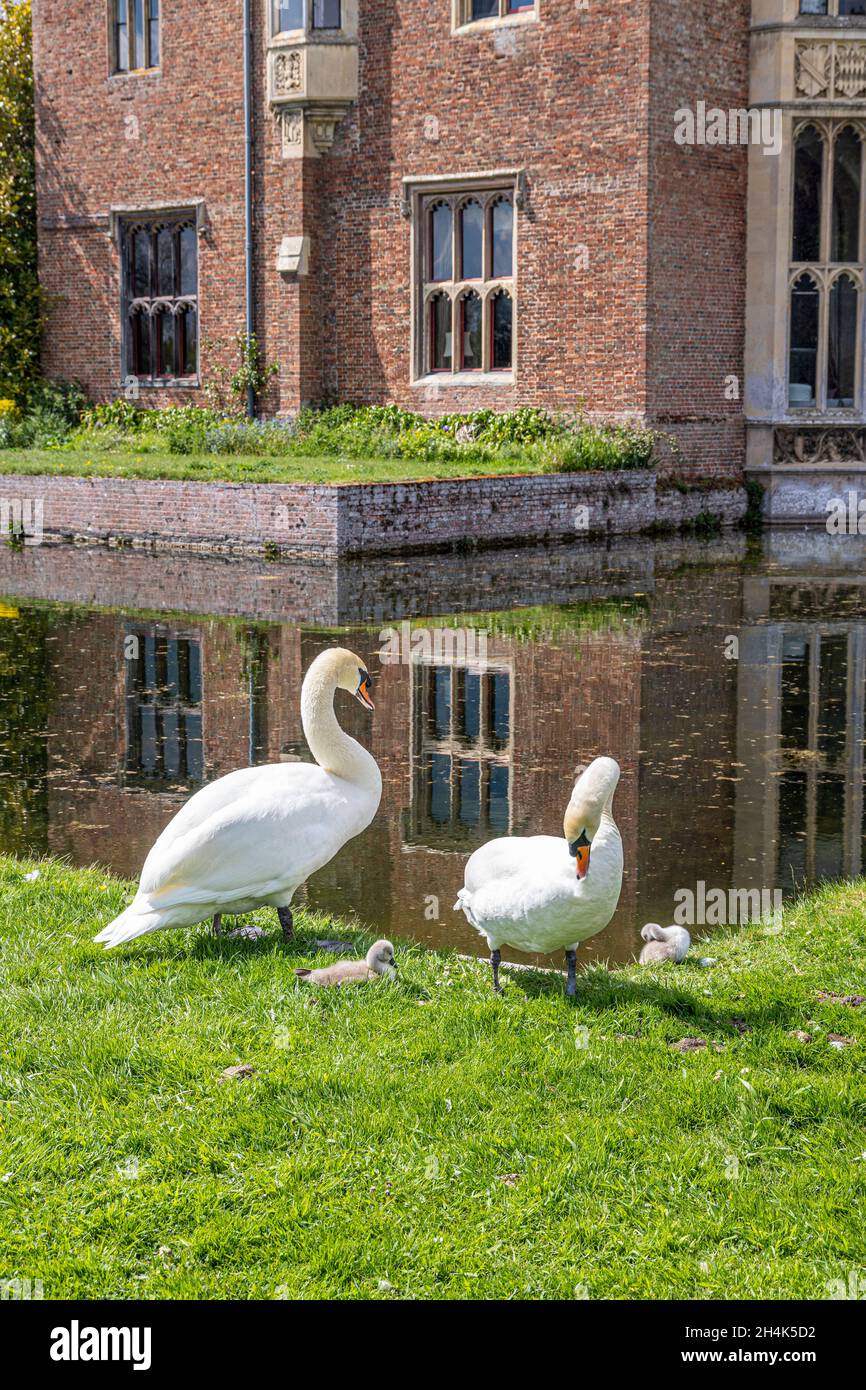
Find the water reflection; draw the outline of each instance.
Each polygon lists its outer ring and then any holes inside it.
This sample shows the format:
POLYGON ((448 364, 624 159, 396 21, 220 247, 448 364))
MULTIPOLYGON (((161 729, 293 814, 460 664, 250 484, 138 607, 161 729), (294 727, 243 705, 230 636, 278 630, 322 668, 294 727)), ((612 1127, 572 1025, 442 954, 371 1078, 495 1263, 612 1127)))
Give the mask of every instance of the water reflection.
POLYGON ((9 595, 0 607, 0 842, 5 849, 61 854, 135 877, 154 838, 196 785, 250 762, 307 757, 298 709, 302 675, 318 651, 339 639, 354 647, 375 673, 377 711, 372 721, 350 700, 340 703, 343 726, 370 746, 383 772, 383 804, 374 825, 309 883, 311 905, 356 914, 380 930, 478 951, 481 941, 451 910, 469 852, 499 834, 558 833, 575 768, 600 752, 614 753, 624 770, 615 808, 627 855, 623 895, 613 925, 583 952, 619 960, 634 955, 644 920, 673 921, 674 893, 697 885, 772 890, 862 872, 864 843, 863 759, 866 670, 866 584, 858 538, 768 536, 762 553, 746 555, 741 537, 708 551, 638 543, 594 551, 519 552, 524 587, 505 577, 503 556, 439 561, 441 582, 427 560, 391 562, 361 578, 355 568, 306 576, 247 561, 221 568, 149 556, 134 557, 142 597, 169 586, 161 607, 110 609, 121 573, 114 556, 46 547, 21 557, 0 546, 0 583, 9 595), (379 663, 382 624, 433 613, 440 628, 471 628, 486 641, 445 644, 413 662, 379 663), (320 592, 319 625, 294 619, 299 593, 320 592), (232 584, 241 597, 236 618, 229 613, 232 584), (333 622, 349 615, 351 589, 357 623, 333 622), (514 608, 495 611, 504 589, 514 608))

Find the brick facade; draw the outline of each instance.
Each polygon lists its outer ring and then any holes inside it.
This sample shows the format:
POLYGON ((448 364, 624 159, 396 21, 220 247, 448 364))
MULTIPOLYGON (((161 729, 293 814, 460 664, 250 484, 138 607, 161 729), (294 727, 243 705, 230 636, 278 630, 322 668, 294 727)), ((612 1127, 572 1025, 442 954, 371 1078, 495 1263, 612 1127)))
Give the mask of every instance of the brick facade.
MULTIPOLYGON (((673 142, 673 110, 696 101, 747 104, 747 0, 726 9, 723 21, 708 0, 605 0, 582 9, 571 0, 539 0, 537 21, 452 30, 451 2, 358 4, 359 86, 327 153, 288 159, 268 100, 266 0, 254 0, 255 325, 267 358, 281 367, 263 403, 273 413, 327 397, 371 403, 392 401, 424 411, 537 404, 607 417, 638 416, 678 437, 683 455, 674 464, 680 473, 738 472, 743 462, 741 404, 722 395, 725 374, 741 374, 746 158, 743 149, 684 149, 673 142), (402 213, 404 179, 522 170, 526 192, 516 213, 516 365, 513 380, 486 378, 468 384, 412 382, 412 225, 402 213), (298 234, 311 239, 308 274, 286 278, 275 269, 280 241, 298 234)), ((154 73, 110 76, 107 0, 34 1, 34 57, 37 89, 41 274, 51 305, 43 361, 48 375, 78 378, 95 397, 107 398, 121 386, 119 254, 111 235, 111 208, 204 202, 204 230, 199 239, 199 295, 202 375, 227 356, 244 320, 244 167, 242 0, 204 7, 182 0, 161 7, 161 68, 154 73)), ((200 392, 181 387, 145 393, 151 403, 201 398, 200 392)))

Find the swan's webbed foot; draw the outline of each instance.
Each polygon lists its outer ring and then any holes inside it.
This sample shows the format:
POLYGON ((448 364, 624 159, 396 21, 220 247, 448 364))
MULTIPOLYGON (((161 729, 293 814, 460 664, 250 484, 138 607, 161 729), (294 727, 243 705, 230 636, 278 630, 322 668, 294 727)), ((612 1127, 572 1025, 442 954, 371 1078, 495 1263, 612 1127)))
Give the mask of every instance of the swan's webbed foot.
POLYGON ((293 940, 294 934, 292 913, 290 907, 278 907, 277 911, 284 942, 288 943, 293 940))
POLYGON ((222 914, 218 913, 213 916, 212 929, 214 937, 221 937, 221 928, 222 914))
POLYGON ((501 961, 501 952, 497 949, 491 952, 490 961, 492 967, 493 977, 493 989, 495 993, 499 994, 503 993, 502 987, 499 981, 499 968, 501 961))
POLYGON ((570 949, 565 952, 568 970, 566 988, 566 995, 571 998, 576 996, 576 949, 570 949))

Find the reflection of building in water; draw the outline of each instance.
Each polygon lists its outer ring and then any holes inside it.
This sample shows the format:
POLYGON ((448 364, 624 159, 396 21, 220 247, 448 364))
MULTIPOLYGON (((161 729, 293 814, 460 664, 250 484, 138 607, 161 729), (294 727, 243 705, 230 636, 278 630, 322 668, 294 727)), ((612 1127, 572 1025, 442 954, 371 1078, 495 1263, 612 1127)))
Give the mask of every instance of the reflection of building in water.
POLYGON ((485 666, 474 669, 455 660, 452 664, 414 663, 411 684, 412 765, 411 802, 406 840, 412 844, 470 851, 494 836, 510 833, 510 773, 513 751, 511 736, 511 670, 485 666))
POLYGON ((157 624, 142 626, 127 623, 124 638, 124 654, 126 678, 126 747, 125 766, 127 779, 192 787, 205 779, 202 737, 202 672, 200 639, 157 624))
POLYGON ((827 878, 858 875, 863 868, 864 687, 866 683, 866 584, 862 581, 828 583, 799 577, 782 576, 745 580, 745 625, 740 636, 738 699, 738 760, 744 766, 737 797, 736 881, 743 886, 776 884, 785 889, 827 878))

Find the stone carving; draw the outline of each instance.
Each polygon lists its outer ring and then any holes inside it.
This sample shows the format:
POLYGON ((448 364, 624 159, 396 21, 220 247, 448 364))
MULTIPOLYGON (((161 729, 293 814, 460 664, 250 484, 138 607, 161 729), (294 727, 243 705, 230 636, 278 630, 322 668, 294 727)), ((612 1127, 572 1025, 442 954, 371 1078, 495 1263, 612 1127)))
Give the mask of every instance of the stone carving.
POLYGON ((834 93, 852 99, 862 96, 866 91, 866 45, 858 43, 839 43, 834 46, 834 93))
POLYGON ((798 95, 809 97, 828 96, 830 84, 830 46, 826 44, 801 43, 796 46, 796 71, 795 84, 798 95))
POLYGON ((303 149, 304 127, 304 118, 302 109, 289 109, 281 111, 282 151, 284 157, 290 157, 299 153, 303 149))
POLYGON ((276 97, 298 92, 302 89, 302 56, 299 50, 290 50, 276 55, 273 66, 273 87, 276 97))
POLYGON ((801 427, 777 427, 774 431, 773 463, 785 465, 807 465, 827 463, 866 463, 866 427, 843 428, 818 426, 813 428, 801 427))
POLYGON ((857 100, 866 97, 866 43, 858 42, 818 43, 808 41, 795 44, 795 89, 798 99, 857 100))

